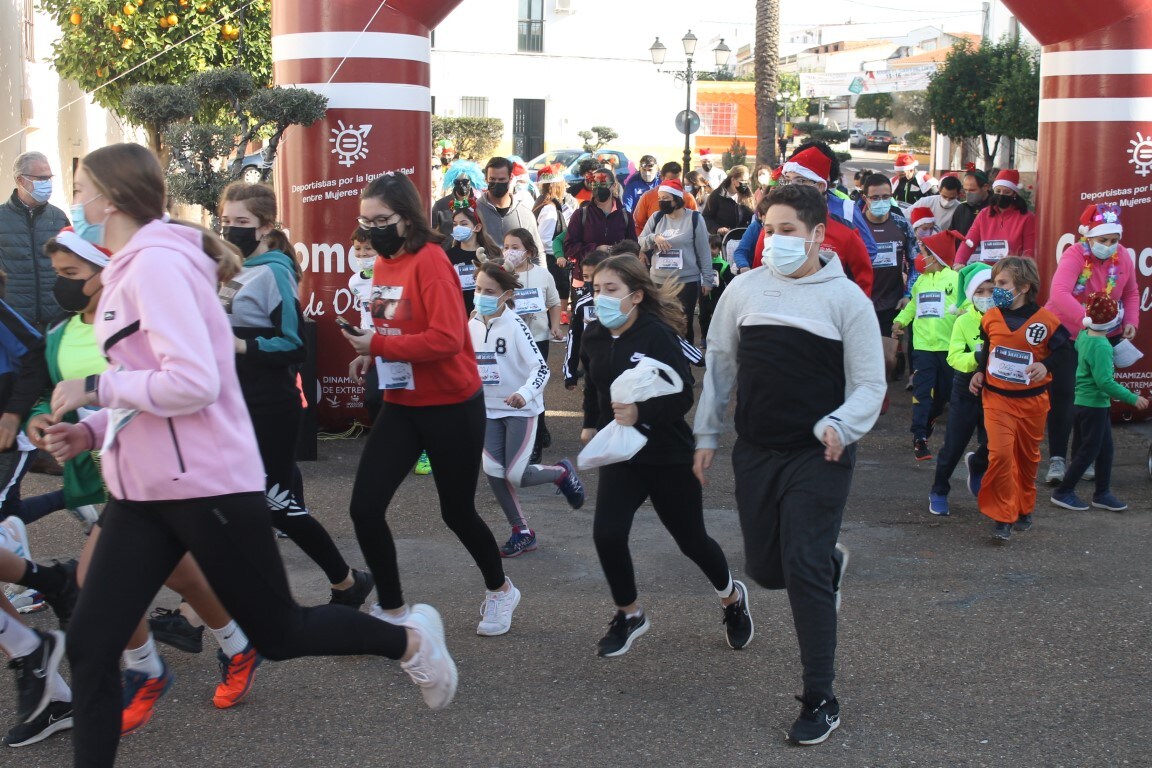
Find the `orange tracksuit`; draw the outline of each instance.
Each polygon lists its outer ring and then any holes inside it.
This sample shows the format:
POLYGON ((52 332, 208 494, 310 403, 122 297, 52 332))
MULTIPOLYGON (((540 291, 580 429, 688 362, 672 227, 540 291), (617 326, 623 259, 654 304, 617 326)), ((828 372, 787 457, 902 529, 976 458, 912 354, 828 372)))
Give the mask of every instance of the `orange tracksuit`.
POLYGON ((1048 309, 1038 308, 1013 332, 999 308, 991 308, 981 322, 982 334, 987 338, 982 398, 986 431, 988 436, 989 464, 982 481, 978 502, 980 511, 997 522, 1015 523, 1019 516, 1033 513, 1037 493, 1035 483, 1049 405, 1048 385, 1052 375, 1031 383, 1023 372, 1028 365, 1046 360, 1052 352, 1049 344, 1061 326, 1059 318, 1048 309))

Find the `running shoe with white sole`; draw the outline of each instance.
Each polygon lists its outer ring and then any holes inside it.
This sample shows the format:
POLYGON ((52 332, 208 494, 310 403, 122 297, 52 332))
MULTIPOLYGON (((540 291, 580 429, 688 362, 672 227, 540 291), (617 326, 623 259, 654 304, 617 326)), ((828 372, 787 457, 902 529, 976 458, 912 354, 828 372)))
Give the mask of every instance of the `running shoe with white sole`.
POLYGON ((53 682, 64 654, 64 634, 58 631, 42 632, 38 630, 33 630, 41 641, 39 645, 32 653, 11 660, 7 666, 15 672, 17 692, 17 721, 21 724, 28 723, 39 716, 47 707, 53 693, 53 682))
POLYGON ((15 748, 27 746, 44 740, 53 734, 73 727, 72 710, 71 702, 52 701, 39 716, 30 721, 17 725, 10 729, 3 739, 5 745, 15 748))
POLYGON ((511 628, 513 612, 521 600, 521 592, 508 580, 509 588, 508 592, 500 591, 487 591, 484 602, 481 607, 482 620, 477 627, 477 634, 483 636, 498 636, 507 633, 511 628))
POLYGON ((417 603, 410 611, 404 626, 416 632, 420 639, 420 645, 411 659, 401 663, 402 668, 419 687, 426 705, 433 710, 443 709, 454 699, 458 683, 458 670, 445 644, 443 624, 438 612, 432 606, 417 603))
POLYGON ((226 656, 222 650, 217 649, 217 658, 220 670, 221 680, 214 693, 213 702, 218 709, 230 708, 241 702, 248 694, 254 681, 256 670, 264 659, 250 644, 243 651, 230 657, 226 656))
POLYGON ((573 509, 579 509, 583 506, 585 499, 585 490, 582 482, 577 474, 575 467, 569 459, 563 459, 557 464, 565 469, 565 473, 556 483, 559 493, 563 494, 573 509))
POLYGON ((597 655, 601 657, 616 657, 627 653, 634 641, 648 631, 650 624, 645 614, 641 612, 638 616, 629 617, 622 611, 618 610, 610 622, 608 632, 598 643, 597 655))
POLYGON ((838 699, 824 700, 817 704, 810 704, 798 695, 797 700, 801 701, 802 707, 801 713, 789 731, 788 738, 791 742, 799 745, 808 746, 819 744, 825 741, 840 724, 838 699))
POLYGON ((754 638, 754 623, 750 614, 747 587, 742 581, 734 580, 733 585, 739 594, 739 601, 723 607, 723 621, 725 628, 726 639, 729 647, 735 650, 743 649, 754 638))

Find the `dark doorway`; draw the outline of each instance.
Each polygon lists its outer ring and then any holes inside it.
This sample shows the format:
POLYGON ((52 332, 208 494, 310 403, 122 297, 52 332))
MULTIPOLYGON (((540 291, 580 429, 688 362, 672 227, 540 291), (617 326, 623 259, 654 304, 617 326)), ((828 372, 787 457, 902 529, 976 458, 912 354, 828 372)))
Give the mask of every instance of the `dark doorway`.
POLYGON ((545 102, 541 99, 514 99, 513 132, 513 143, 514 153, 527 161, 543 153, 544 149, 544 130, 545 102))

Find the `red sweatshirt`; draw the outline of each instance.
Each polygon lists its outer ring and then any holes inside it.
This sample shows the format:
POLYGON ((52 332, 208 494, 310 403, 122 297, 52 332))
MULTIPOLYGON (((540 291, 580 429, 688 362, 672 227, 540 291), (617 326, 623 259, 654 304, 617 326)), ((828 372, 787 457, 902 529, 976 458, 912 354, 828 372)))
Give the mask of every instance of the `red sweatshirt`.
POLYGON ((380 384, 385 402, 414 406, 446 405, 466 401, 482 389, 460 292, 459 277, 439 244, 428 243, 415 254, 401 253, 391 259, 376 258, 369 307, 376 333, 371 342, 371 354, 384 360, 380 384))
POLYGON ((1003 241, 1006 245, 1006 255, 1036 257, 1036 218, 1034 212, 1020 213, 1016 208, 998 209, 990 206, 980 211, 967 235, 967 240, 959 245, 957 252, 956 269, 981 260, 981 242, 1003 241))
MULTIPOLYGON (((871 297, 873 282, 873 270, 867 249, 858 233, 830 217, 826 223, 826 236, 821 246, 821 250, 830 250, 837 254, 848 277, 860 287, 867 296, 871 297)), ((756 244, 752 267, 760 267, 762 262, 766 230, 762 229, 756 244)))

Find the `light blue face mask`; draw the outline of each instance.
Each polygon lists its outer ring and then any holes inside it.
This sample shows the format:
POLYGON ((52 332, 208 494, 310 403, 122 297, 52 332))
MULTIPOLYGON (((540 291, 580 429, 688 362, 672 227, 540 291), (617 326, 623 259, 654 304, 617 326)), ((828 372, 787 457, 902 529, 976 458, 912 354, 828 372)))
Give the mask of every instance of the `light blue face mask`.
POLYGON ((458 242, 465 242, 473 236, 474 231, 471 227, 464 225, 456 225, 452 230, 451 237, 458 242))
POLYGON ((790 275, 799 270, 808 259, 808 248, 810 241, 800 237, 778 234, 773 234, 768 240, 764 253, 763 260, 768 263, 779 273, 786 276, 790 275))
POLYGON ((40 203, 47 202, 51 196, 53 189, 53 183, 51 179, 32 179, 32 189, 29 194, 35 200, 40 203))
POLYGON ((620 309, 622 300, 633 294, 629 292, 626 296, 619 298, 602 295, 596 297, 594 301, 596 317, 603 326, 611 330, 619 328, 626 323, 629 316, 635 309, 635 305, 625 314, 620 309))
POLYGON ((869 201, 870 213, 877 218, 882 218, 888 215, 891 210, 891 200, 881 200, 879 201, 869 201))
POLYGON ((1104 245, 1100 243, 1092 243, 1091 248, 1093 255, 1097 258, 1103 261, 1111 258, 1118 250, 1118 243, 1114 243, 1110 245, 1104 245))
POLYGON ((498 313, 503 303, 503 299, 504 293, 499 296, 483 295, 477 295, 474 301, 474 305, 477 310, 482 316, 489 317, 498 313))
MULTIPOLYGON (((98 246, 103 246, 105 237, 105 223, 94 224, 87 221, 84 209, 85 203, 77 203, 71 206, 71 218, 74 231, 81 238, 98 246)), ((94 200, 103 195, 98 195, 94 200)))

